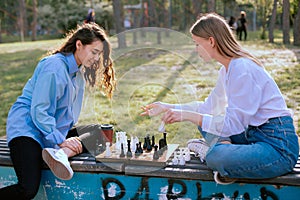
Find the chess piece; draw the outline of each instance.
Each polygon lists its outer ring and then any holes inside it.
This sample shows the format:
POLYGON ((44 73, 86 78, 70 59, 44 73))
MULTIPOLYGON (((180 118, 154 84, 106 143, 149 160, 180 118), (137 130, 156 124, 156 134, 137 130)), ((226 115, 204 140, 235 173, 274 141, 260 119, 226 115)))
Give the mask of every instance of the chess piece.
POLYGON ((136 145, 139 141, 138 137, 134 136, 136 137, 131 137, 131 151, 134 152, 136 151, 136 145))
POLYGON ((179 161, 179 165, 185 165, 185 160, 183 155, 183 151, 180 151, 179 161))
POLYGON ((128 138, 127 142, 127 146, 128 148, 126 156, 129 158, 133 157, 132 156, 131 147, 130 142, 131 142, 128 138))
POLYGON ((162 121, 158 129, 159 132, 165 132, 165 123, 166 122, 162 121))
POLYGON ((156 136, 152 135, 152 142, 151 146, 154 147, 155 145, 155 137, 156 136))
POLYGON ((136 146, 135 157, 138 157, 141 153, 140 152, 139 145, 140 147, 139 143, 136 143, 136 146))
POLYGON ((125 157, 124 148, 124 146, 122 142, 121 144, 121 152, 119 156, 120 157, 125 157))
POLYGON ((159 150, 160 148, 163 152, 166 146, 166 143, 164 138, 161 138, 159 141, 159 150))
POLYGON ((144 137, 144 141, 143 148, 145 151, 147 148, 147 137, 144 137))
POLYGON ((143 152, 142 146, 140 141, 138 144, 138 150, 141 155, 143 152))
POLYGON ((188 148, 185 148, 184 151, 184 155, 185 161, 190 161, 191 160, 190 151, 188 148))
POLYGON ((111 157, 112 153, 111 155, 110 145, 110 142, 106 142, 105 156, 106 157, 111 157))
POLYGON ((120 136, 120 132, 116 132, 116 137, 115 148, 118 152, 120 150, 121 146, 120 136))
POLYGON ((178 161, 177 157, 173 156, 175 157, 172 159, 172 164, 174 165, 178 165, 178 161))
POLYGON ((163 137, 165 141, 166 149, 167 147, 167 139, 166 138, 167 132, 164 132, 163 135, 163 137))
POLYGON ((152 151, 152 147, 149 135, 147 138, 147 143, 146 141, 147 147, 146 148, 147 152, 151 152, 152 151))
POLYGON ((156 144, 154 147, 154 151, 153 158, 154 160, 158 160, 159 158, 158 147, 156 144))

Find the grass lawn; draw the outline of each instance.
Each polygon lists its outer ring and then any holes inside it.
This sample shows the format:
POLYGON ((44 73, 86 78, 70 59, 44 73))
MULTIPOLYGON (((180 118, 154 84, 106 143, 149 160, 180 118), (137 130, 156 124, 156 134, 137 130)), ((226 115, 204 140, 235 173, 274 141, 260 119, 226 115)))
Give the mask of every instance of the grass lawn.
MULTIPOLYGON (((158 35, 154 30, 148 29, 145 37, 141 36, 140 32, 136 33, 137 41, 133 40, 134 33, 130 32, 124 33, 127 41, 127 48, 118 49, 116 37, 110 37, 113 44, 113 54, 118 82, 117 89, 111 102, 95 89, 87 89, 79 124, 96 123, 110 123, 114 125, 116 131, 126 131, 128 135, 137 136, 143 138, 146 134, 155 135, 157 139, 163 136, 156 130, 160 124, 160 117, 139 117, 140 107, 154 101, 162 101, 174 103, 181 103, 205 99, 214 85, 216 80, 218 70, 220 66, 216 63, 205 63, 194 53, 194 46, 189 36, 178 32, 161 33, 161 44, 157 44, 158 35)), ((0 94, 1 102, 0 107, 0 136, 5 135, 5 127, 8 110, 21 92, 22 88, 32 73, 38 61, 46 51, 59 45, 62 40, 49 40, 45 41, 0 44, 0 71, 1 75, 0 94)), ((289 107, 295 112, 295 123, 298 131, 300 115, 298 105, 300 101, 300 50, 293 47, 287 47, 277 44, 270 44, 260 40, 241 42, 244 47, 262 60, 266 68, 276 80, 283 93, 289 107)), ((168 143, 176 143, 184 145, 189 138, 200 137, 197 127, 187 121, 166 126, 168 143)))

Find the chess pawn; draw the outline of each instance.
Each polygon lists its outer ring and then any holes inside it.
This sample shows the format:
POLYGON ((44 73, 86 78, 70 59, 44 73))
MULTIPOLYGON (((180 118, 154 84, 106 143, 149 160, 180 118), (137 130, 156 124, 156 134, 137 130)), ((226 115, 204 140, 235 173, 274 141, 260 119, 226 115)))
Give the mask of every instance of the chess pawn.
POLYGON ((156 144, 154 147, 154 151, 153 158, 154 160, 158 160, 159 158, 158 147, 156 144))
POLYGON ((172 160, 172 164, 174 165, 178 165, 178 160, 176 156, 174 156, 172 160))
POLYGON ((138 150, 141 155, 143 152, 142 146, 140 141, 138 144, 138 150))
POLYGON ((139 143, 136 143, 136 147, 135 156, 137 157, 141 154, 139 148, 139 143))
POLYGON ((111 155, 110 144, 110 142, 106 142, 106 148, 105 153, 105 157, 111 157, 112 153, 111 155))
POLYGON ((185 165, 185 161, 182 150, 180 153, 179 160, 179 165, 185 165))
POLYGON ((119 156, 121 157, 125 157, 124 148, 124 146, 122 142, 121 144, 121 152, 119 156))

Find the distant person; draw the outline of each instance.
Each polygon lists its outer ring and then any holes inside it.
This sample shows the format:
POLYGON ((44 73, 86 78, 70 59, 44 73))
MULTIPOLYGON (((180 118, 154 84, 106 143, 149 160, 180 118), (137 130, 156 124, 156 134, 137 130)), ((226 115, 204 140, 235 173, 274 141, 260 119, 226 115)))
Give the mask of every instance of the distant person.
POLYGON ((244 41, 248 40, 247 39, 247 26, 246 13, 245 11, 241 11, 240 14, 240 18, 238 20, 238 29, 237 33, 239 40, 242 40, 242 35, 244 32, 244 41))
POLYGON ((127 17, 124 21, 124 28, 127 30, 131 28, 131 22, 127 17))
POLYGON ((88 13, 85 20, 85 23, 88 23, 95 22, 95 13, 94 9, 90 8, 88 11, 88 13))
MULTIPOLYGON (((94 129, 96 126, 88 126, 75 127, 79 117, 83 100, 85 84, 84 75, 86 67, 95 69, 92 77, 98 80, 98 85, 108 97, 111 97, 115 87, 114 70, 111 58, 111 48, 105 31, 95 23, 79 25, 76 30, 72 31, 68 34, 65 42, 57 49, 49 55, 41 59, 36 68, 32 76, 27 82, 23 89, 23 91, 11 108, 8 114, 6 131, 7 133, 7 140, 11 158, 17 178, 17 183, 0 189, 0 195, 1 199, 11 199, 22 200, 33 199, 36 195, 39 189, 41 178, 43 159, 57 178, 68 180, 72 178, 73 174, 68 158, 88 150, 89 139, 95 144, 94 137, 99 135, 99 130, 95 133, 94 129)), ((94 80, 86 80, 89 85, 94 86, 94 80)))
POLYGON ((230 27, 233 31, 236 31, 237 27, 237 25, 236 18, 232 16, 231 16, 228 23, 230 27))

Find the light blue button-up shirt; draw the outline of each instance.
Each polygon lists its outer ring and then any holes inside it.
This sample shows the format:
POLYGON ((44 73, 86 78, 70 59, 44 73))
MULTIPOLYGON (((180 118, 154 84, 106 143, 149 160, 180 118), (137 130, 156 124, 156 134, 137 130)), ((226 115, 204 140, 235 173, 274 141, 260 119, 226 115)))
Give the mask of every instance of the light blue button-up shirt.
POLYGON ((39 142, 42 148, 49 147, 54 147, 64 141, 67 134, 74 124, 77 123, 81 108, 83 99, 85 83, 82 73, 76 62, 75 58, 73 54, 65 55, 59 53, 44 58, 39 62, 32 77, 27 82, 23 89, 21 96, 19 96, 9 112, 7 120, 7 141, 9 142, 14 138, 21 136, 25 136, 30 137, 39 142))

